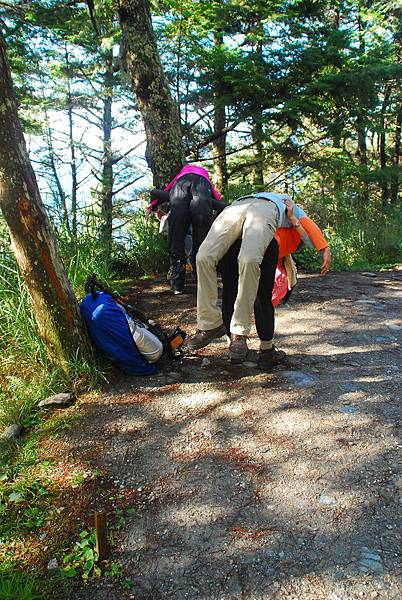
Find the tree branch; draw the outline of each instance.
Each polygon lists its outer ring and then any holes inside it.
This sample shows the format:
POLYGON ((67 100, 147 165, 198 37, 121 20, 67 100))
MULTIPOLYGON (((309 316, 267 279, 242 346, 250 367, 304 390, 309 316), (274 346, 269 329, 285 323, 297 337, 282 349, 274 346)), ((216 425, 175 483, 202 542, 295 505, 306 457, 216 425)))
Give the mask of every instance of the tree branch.
POLYGON ((187 150, 186 155, 188 155, 197 152, 201 149, 208 145, 212 142, 233 130, 245 119, 243 117, 236 120, 232 125, 228 126, 213 134, 208 137, 199 144, 198 145, 187 150))
POLYGON ((136 182, 142 178, 142 175, 138 177, 125 184, 118 189, 112 192, 112 195, 115 195, 119 193, 136 182))

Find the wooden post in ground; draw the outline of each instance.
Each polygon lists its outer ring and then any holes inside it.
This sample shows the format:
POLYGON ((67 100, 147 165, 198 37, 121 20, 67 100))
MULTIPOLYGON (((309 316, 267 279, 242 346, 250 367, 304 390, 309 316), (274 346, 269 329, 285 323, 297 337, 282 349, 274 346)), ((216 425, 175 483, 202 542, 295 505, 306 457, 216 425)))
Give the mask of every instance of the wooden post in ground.
POLYGON ((96 549, 98 556, 98 560, 102 561, 107 559, 109 554, 109 549, 107 535, 107 516, 105 512, 95 512, 96 543, 96 549))

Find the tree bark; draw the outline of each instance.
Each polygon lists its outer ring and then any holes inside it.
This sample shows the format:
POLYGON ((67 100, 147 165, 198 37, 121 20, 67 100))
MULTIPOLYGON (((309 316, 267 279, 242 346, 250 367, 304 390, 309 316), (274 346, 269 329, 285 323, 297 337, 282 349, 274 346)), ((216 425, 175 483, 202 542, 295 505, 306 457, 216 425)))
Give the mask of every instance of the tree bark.
MULTIPOLYGON (((217 158, 214 161, 214 173, 215 185, 219 192, 223 194, 228 178, 226 156, 226 140, 227 134, 225 133, 215 139, 212 143, 212 155, 217 158)), ((226 125, 226 109, 221 99, 223 90, 223 68, 218 68, 215 74, 214 89, 213 93, 214 101, 214 134, 224 130, 226 125)), ((217 49, 223 45, 223 35, 222 30, 217 30, 214 35, 214 44, 217 49)))
POLYGON ((17 263, 29 290, 40 335, 48 351, 49 358, 67 372, 68 361, 78 356, 89 355, 90 346, 74 294, 70 286, 63 266, 57 252, 56 245, 40 194, 35 175, 31 165, 17 112, 16 103, 4 39, 0 30, 0 79, 3 83, 0 87, 0 206, 10 232, 12 247, 17 263))
POLYGON ((178 112, 172 98, 162 66, 156 43, 151 20, 149 0, 118 0, 118 8, 127 65, 138 107, 141 113, 145 129, 147 141, 147 149, 146 156, 148 164, 153 174, 154 186, 159 187, 165 186, 182 167, 185 162, 185 154, 181 134, 178 112))
MULTIPOLYGON (((264 134, 262 125, 263 119, 263 112, 260 106, 252 117, 252 135, 254 159, 252 170, 253 183, 254 189, 260 189, 262 192, 264 188, 264 162, 263 139, 264 134)), ((263 68, 264 61, 263 56, 263 45, 262 41, 263 37, 263 28, 260 21, 256 26, 259 36, 255 46, 256 59, 260 67, 263 68)))
MULTIPOLYGON (((361 190, 358 195, 359 201, 359 206, 357 207, 361 214, 362 214, 369 201, 368 169, 367 152, 367 142, 366 137, 367 135, 366 120, 363 107, 357 107, 356 129, 357 135, 357 154, 361 169, 360 170, 360 177, 362 184, 361 190)), ((366 48, 366 42, 365 38, 367 22, 365 20, 364 14, 362 10, 362 5, 359 0, 357 19, 359 43, 359 51, 361 59, 364 56, 366 48)))
POLYGON ((381 171, 382 175, 381 180, 381 191, 382 201, 383 207, 387 205, 389 197, 389 190, 388 181, 386 173, 387 162, 386 145, 386 131, 385 114, 389 104, 390 94, 391 91, 389 86, 387 85, 385 89, 384 97, 381 110, 380 125, 381 128, 379 138, 380 164, 381 171))
MULTIPOLYGON (((218 191, 222 194, 224 191, 228 178, 226 155, 226 138, 227 134, 223 134, 212 142, 212 156, 215 157, 214 162, 214 173, 215 185, 218 191)), ((219 96, 217 90, 214 95, 214 102, 215 106, 214 115, 214 131, 216 132, 224 130, 226 121, 225 106, 219 104, 219 96)))
POLYGON ((68 47, 66 42, 65 49, 67 85, 67 108, 69 128, 70 161, 71 177, 71 211, 72 215, 71 222, 71 228, 72 236, 76 239, 77 231, 77 191, 78 187, 77 172, 77 166, 75 152, 74 132, 73 113, 73 104, 71 88, 70 65, 69 60, 68 47))
POLYGON ((102 240, 105 257, 108 261, 111 257, 112 243, 113 213, 113 160, 111 143, 112 123, 113 82, 113 55, 112 51, 108 51, 105 56, 104 92, 103 103, 103 144, 101 208, 102 216, 102 240))
MULTIPOLYGON (((402 117, 402 105, 400 87, 399 87, 397 92, 396 105, 396 119, 394 144, 391 163, 392 168, 391 171, 390 198, 391 204, 395 206, 398 202, 398 200, 400 185, 402 179, 401 174, 400 158, 401 154, 401 139, 402 117)), ((402 8, 396 3, 393 13, 394 29, 394 38, 396 58, 397 64, 402 65, 402 8)))
POLYGON ((263 192, 264 184, 264 164, 263 139, 263 131, 260 119, 263 115, 259 114, 257 118, 253 117, 252 124, 252 137, 254 153, 254 161, 252 170, 253 182, 253 189, 261 189, 263 192))
POLYGON ((401 139, 402 117, 402 105, 400 104, 397 110, 397 114, 395 132, 395 136, 394 149, 392 157, 391 186, 390 194, 391 204, 396 205, 398 201, 399 190, 401 178, 400 171, 401 139))
POLYGON ((66 195, 62 186, 60 178, 58 173, 54 156, 53 137, 47 113, 45 109, 45 115, 47 126, 47 134, 48 156, 50 166, 57 189, 57 204, 58 208, 61 213, 61 221, 66 228, 69 235, 71 235, 71 232, 68 214, 66 195))

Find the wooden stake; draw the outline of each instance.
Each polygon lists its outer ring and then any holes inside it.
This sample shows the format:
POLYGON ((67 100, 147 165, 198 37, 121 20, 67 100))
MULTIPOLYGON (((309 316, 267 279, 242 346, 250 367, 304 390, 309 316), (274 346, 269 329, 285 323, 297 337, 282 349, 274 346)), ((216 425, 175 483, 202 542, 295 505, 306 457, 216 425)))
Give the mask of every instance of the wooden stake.
POLYGON ((100 561, 108 559, 109 551, 107 535, 107 516, 105 512, 95 512, 96 541, 96 550, 98 554, 98 560, 100 561))

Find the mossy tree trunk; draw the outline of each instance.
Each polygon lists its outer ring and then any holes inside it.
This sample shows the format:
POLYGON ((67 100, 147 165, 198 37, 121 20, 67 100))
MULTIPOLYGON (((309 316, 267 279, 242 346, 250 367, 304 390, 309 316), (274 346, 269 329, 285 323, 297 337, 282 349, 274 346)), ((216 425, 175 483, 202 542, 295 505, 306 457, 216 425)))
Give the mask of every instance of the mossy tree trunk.
POLYGON ((141 113, 145 129, 147 141, 147 149, 146 156, 148 164, 152 171, 155 187, 163 187, 179 171, 185 162, 185 154, 182 139, 178 111, 173 101, 163 69, 157 47, 151 19, 149 0, 118 0, 118 8, 127 65, 138 107, 141 113))
POLYGON ((35 175, 31 165, 17 112, 16 103, 4 39, 0 30, 0 132, 0 206, 9 229, 14 254, 30 293, 40 335, 44 342, 50 358, 54 363, 67 370, 69 360, 78 356, 90 356, 90 345, 74 294, 70 287, 64 268, 58 254, 51 227, 42 202, 35 175))

